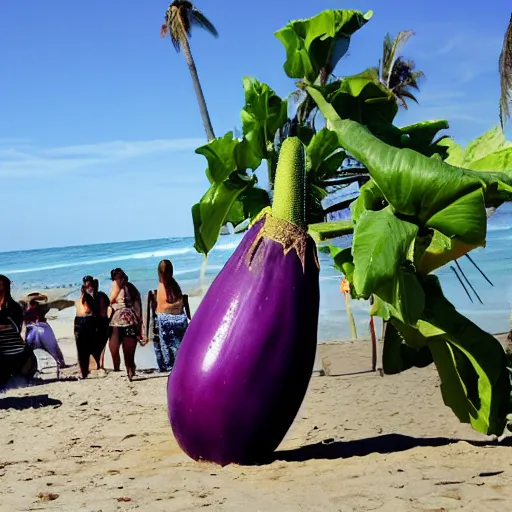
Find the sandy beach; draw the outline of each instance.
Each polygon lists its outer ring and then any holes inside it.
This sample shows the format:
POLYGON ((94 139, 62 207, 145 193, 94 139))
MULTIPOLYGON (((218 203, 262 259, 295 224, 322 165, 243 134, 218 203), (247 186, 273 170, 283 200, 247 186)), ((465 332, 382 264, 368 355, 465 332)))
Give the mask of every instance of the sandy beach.
MULTIPOLYGON (((512 495, 512 449, 506 439, 500 446, 461 424, 442 401, 435 367, 385 377, 369 372, 372 352, 368 340, 319 345, 316 370, 326 356, 331 364, 331 376, 320 376, 315 370, 304 405, 274 459, 265 465, 249 467, 231 466, 223 468, 190 460, 175 443, 166 413, 166 376, 143 374, 130 384, 123 373, 93 376, 85 381, 61 381, 8 391, 0 396, 1 444, 0 469, 0 510, 5 512, 43 510, 68 512, 159 511, 195 511, 199 510, 245 512, 350 511, 507 511, 512 495)), ((67 360, 73 364, 72 309, 68 309, 52 322, 67 360)), ((73 374, 73 368, 64 371, 73 374)))

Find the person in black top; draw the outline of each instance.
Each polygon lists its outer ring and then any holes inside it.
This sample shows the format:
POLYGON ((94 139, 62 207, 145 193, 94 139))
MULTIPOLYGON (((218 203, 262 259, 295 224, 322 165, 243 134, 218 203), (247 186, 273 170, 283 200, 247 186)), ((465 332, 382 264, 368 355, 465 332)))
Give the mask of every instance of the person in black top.
POLYGON ((11 297, 11 281, 5 276, 0 274, 0 388, 3 388, 7 383, 10 377, 17 375, 22 375, 31 379, 37 370, 37 359, 32 349, 25 344, 21 336, 21 331, 23 323, 23 308, 11 297))
POLYGON ((103 292, 99 290, 99 280, 88 275, 83 278, 83 300, 87 305, 94 319, 95 335, 92 341, 91 352, 98 370, 104 369, 104 355, 109 336, 109 327, 108 308, 110 305, 109 297, 103 292))

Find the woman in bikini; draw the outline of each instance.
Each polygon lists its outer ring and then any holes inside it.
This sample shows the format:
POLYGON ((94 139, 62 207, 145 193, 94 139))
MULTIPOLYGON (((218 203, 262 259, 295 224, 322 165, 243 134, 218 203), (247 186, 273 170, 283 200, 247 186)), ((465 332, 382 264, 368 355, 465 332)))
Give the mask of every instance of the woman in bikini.
POLYGON ((129 381, 133 379, 136 370, 135 361, 135 353, 138 341, 142 341, 142 310, 141 297, 140 293, 134 285, 128 281, 128 277, 122 269, 118 268, 111 271, 112 289, 110 296, 110 302, 112 313, 110 320, 110 325, 111 333, 109 346, 114 366, 114 371, 120 371, 120 349, 121 345, 123 349, 124 360, 129 381))
POLYGON ((179 285, 173 276, 173 266, 170 260, 162 260, 158 266, 158 270, 159 284, 155 299, 156 305, 156 317, 158 325, 158 335, 159 341, 158 345, 154 344, 156 356, 160 371, 171 371, 175 361, 178 350, 191 318, 188 300, 188 296, 183 294, 179 285))

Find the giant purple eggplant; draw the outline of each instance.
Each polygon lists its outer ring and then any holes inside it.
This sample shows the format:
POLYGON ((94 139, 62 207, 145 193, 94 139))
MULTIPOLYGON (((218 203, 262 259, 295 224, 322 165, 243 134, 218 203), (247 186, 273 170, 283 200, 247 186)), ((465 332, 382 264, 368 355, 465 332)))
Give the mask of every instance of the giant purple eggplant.
POLYGON ((319 267, 315 244, 305 229, 305 158, 303 144, 295 137, 285 139, 281 149, 275 180, 275 191, 272 211, 254 223, 212 284, 193 317, 179 349, 175 365, 168 379, 168 402, 170 423, 178 443, 185 453, 193 459, 214 462, 223 466, 231 463, 250 464, 267 459, 278 446, 291 426, 304 398, 311 376, 316 352, 319 303, 319 267))

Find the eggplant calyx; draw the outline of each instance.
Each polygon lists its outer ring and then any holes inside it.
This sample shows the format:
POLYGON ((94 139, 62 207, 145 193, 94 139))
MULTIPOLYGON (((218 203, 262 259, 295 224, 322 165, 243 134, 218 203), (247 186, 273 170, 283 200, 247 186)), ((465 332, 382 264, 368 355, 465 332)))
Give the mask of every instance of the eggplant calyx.
POLYGON ((258 251, 258 247, 264 238, 271 240, 280 244, 283 249, 283 255, 288 254, 291 250, 295 251, 301 263, 304 274, 306 271, 306 261, 308 249, 308 245, 313 246, 308 250, 312 250, 315 263, 318 269, 320 268, 315 244, 308 233, 302 228, 293 223, 278 218, 268 213, 264 218, 262 227, 250 247, 247 253, 247 264, 249 268, 256 265, 265 264, 261 259, 264 253, 263 251, 258 251))

